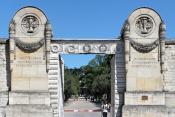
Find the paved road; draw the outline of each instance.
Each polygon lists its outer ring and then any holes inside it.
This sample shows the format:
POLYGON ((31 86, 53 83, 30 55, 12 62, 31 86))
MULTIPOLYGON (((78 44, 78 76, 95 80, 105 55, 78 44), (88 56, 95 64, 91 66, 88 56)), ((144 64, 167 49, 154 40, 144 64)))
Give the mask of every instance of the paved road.
MULTIPOLYGON (((71 101, 65 104, 64 108, 65 112, 64 113, 64 117, 101 117, 101 113, 100 111, 96 112, 83 112, 85 109, 85 111, 92 110, 98 110, 100 109, 100 105, 98 105, 94 103, 88 101, 84 101, 80 100, 82 101, 71 101), (68 110, 70 111, 69 112, 65 111, 68 110), (74 112, 72 112, 74 110, 77 110, 74 112), (78 111, 82 111, 80 112, 76 112, 78 111), (72 110, 71 112, 70 110, 72 110)), ((108 117, 110 117, 110 114, 108 114, 108 117)))
POLYGON ((99 112, 65 112, 64 115, 64 117, 101 117, 101 113, 99 112))
POLYGON ((69 102, 64 104, 64 108, 65 110, 69 109, 67 110, 72 109, 76 109, 74 110, 78 109, 82 109, 80 110, 85 109, 92 109, 90 110, 100 109, 101 105, 93 103, 89 101, 82 100, 79 100, 75 101, 69 101, 69 102))

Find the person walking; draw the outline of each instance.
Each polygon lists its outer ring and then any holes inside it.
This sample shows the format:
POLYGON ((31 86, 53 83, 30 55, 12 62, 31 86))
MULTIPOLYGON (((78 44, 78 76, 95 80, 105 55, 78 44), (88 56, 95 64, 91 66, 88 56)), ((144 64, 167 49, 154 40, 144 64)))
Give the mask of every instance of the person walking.
POLYGON ((107 117, 109 106, 106 101, 102 104, 101 109, 102 107, 102 117, 107 117))

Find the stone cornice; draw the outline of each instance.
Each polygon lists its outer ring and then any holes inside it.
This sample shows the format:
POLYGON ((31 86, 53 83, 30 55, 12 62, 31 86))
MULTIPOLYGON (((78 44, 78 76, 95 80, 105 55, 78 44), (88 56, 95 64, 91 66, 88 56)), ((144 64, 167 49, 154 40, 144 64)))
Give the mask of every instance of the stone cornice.
POLYGON ((79 54, 77 53, 82 54, 98 54, 96 53, 103 54, 115 54, 117 45, 121 45, 119 44, 123 42, 120 40, 100 40, 94 39, 88 40, 83 39, 79 40, 75 39, 69 40, 71 39, 61 40, 63 39, 58 39, 56 40, 51 40, 51 44, 52 52, 58 52, 63 54, 67 54, 69 53, 73 54, 74 53, 79 54))
POLYGON ((84 42, 82 43, 87 42, 89 42, 87 43, 92 42, 96 43, 103 42, 110 42, 115 43, 121 40, 119 39, 103 39, 89 38, 82 38, 84 39, 80 38, 82 39, 72 38, 54 38, 50 41, 53 43, 59 43, 57 42, 61 43, 59 42, 64 43, 62 42, 67 43, 73 43, 71 42, 75 43, 79 42, 80 43, 84 42))
POLYGON ((6 41, 9 39, 7 38, 0 38, 0 44, 6 44, 6 41))
POLYGON ((175 40, 165 40, 165 45, 175 45, 175 40))

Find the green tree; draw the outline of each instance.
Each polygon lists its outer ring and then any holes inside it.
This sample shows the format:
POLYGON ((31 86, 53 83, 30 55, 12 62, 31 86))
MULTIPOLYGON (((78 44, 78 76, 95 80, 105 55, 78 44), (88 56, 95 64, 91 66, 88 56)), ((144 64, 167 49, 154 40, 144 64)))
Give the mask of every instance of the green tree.
POLYGON ((102 98, 103 94, 107 94, 108 98, 109 102, 110 101, 111 85, 111 78, 110 73, 111 69, 110 67, 110 63, 112 56, 113 55, 96 55, 96 57, 90 61, 88 65, 83 67, 82 67, 84 74, 84 78, 86 82, 85 84, 88 90, 87 89, 87 94, 88 94, 95 97, 96 98, 102 98))
POLYGON ((68 69, 66 66, 64 71, 65 71, 64 75, 65 73, 64 80, 64 90, 65 100, 66 102, 68 98, 69 99, 72 95, 78 95, 79 93, 79 69, 74 68, 76 69, 68 69))
POLYGON ((86 96, 93 96, 96 98, 102 98, 103 95, 106 94, 108 98, 108 101, 110 101, 111 85, 111 79, 110 72, 111 70, 110 63, 112 56, 113 55, 96 55, 96 57, 89 62, 88 65, 80 67, 81 68, 67 69, 69 68, 65 67, 65 85, 64 90, 65 98, 66 100, 72 96, 73 95, 78 95, 81 93, 80 91, 81 87, 84 91, 86 88, 86 96))

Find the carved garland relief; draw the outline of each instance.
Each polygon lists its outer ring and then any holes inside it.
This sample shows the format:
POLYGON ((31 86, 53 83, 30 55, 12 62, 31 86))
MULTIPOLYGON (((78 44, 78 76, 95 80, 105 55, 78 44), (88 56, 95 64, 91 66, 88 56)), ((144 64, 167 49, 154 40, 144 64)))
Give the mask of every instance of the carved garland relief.
MULTIPOLYGON (((135 19, 135 29, 136 33, 143 37, 145 37, 149 35, 154 31, 155 25, 154 20, 150 17, 152 16, 146 15, 141 15, 135 19)), ((157 47, 159 43, 159 39, 156 40, 151 43, 140 43, 136 41, 135 40, 130 38, 129 41, 130 39, 130 43, 133 48, 138 51, 142 53, 147 53, 151 51, 157 47)))
POLYGON ((44 39, 42 39, 36 42, 29 42, 31 43, 24 42, 19 39, 15 38, 15 42, 18 47, 22 50, 26 52, 31 52, 35 51, 41 47, 44 43, 44 39))
POLYGON ((144 44, 137 42, 132 39, 130 39, 130 43, 133 48, 138 51, 142 53, 147 53, 151 51, 157 47, 159 43, 159 39, 158 39, 151 43, 148 43, 144 44))
MULTIPOLYGON (((29 35, 34 35, 38 30, 40 26, 40 20, 33 14, 28 14, 24 16, 21 21, 21 29, 24 34, 29 35)), ((40 40, 33 42, 25 42, 19 38, 15 38, 15 43, 18 47, 19 48, 24 51, 27 52, 31 52, 35 51, 41 47, 44 43, 44 39, 40 39, 40 40)))

